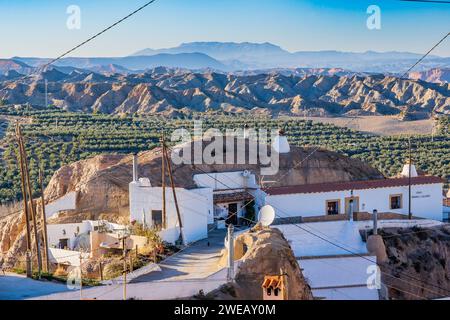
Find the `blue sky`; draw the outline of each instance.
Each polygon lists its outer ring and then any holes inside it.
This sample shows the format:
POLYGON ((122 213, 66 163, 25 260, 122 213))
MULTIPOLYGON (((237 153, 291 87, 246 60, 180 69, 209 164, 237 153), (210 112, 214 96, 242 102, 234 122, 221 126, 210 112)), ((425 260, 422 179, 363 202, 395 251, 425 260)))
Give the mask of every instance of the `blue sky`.
MULTIPOLYGON (((450 29, 450 4, 431 4, 404 2, 397 0, 369 1, 361 0, 158 0, 156 2, 122 24, 76 52, 71 56, 124 56, 146 47, 159 48, 175 46, 183 42, 200 41, 271 42, 291 51, 307 50, 378 51, 408 51, 424 53, 450 29), (370 30, 366 27, 367 7, 373 3, 381 8, 381 30, 370 30)), ((54 57, 142 5, 147 0, 0 0, 0 26, 1 34, 0 57, 27 56, 54 57), (69 30, 66 26, 68 15, 65 11, 69 5, 78 5, 81 10, 81 30, 69 30)), ((450 56, 450 40, 447 40, 435 53, 444 56, 450 56)))

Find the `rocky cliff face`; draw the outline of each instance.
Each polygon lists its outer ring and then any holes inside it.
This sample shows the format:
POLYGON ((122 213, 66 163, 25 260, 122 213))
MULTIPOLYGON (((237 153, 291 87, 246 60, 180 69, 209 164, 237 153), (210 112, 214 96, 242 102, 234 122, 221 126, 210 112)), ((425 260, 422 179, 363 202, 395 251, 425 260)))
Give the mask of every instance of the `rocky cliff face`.
POLYGON ((438 83, 449 83, 450 81, 450 68, 434 68, 429 70, 423 71, 411 72, 409 75, 410 78, 416 80, 422 80, 427 82, 438 83))
MULTIPOLYGON (((311 290, 304 277, 291 248, 280 230, 272 228, 257 228, 257 227, 236 237, 235 244, 235 259, 240 259, 238 270, 235 276, 235 283, 227 285, 208 294, 208 298, 215 299, 261 300, 263 299, 262 285, 265 275, 279 275, 281 270, 286 275, 288 295, 288 300, 312 300, 313 298, 311 290)), ((226 250, 221 261, 224 267, 226 264, 226 250)))
MULTIPOLYGON (((76 162, 62 167, 54 174, 45 190, 45 200, 49 203, 71 192, 77 192, 76 209, 60 213, 57 217, 50 219, 48 223, 65 223, 80 222, 86 219, 106 219, 112 222, 127 223, 129 216, 129 201, 128 186, 132 179, 132 155, 100 155, 89 159, 76 162)), ((291 153, 280 155, 279 171, 276 175, 270 176, 271 186, 307 184, 312 183, 345 181, 383 178, 382 173, 356 159, 352 159, 327 150, 312 148, 299 148, 291 145, 291 153)), ((250 170, 256 174, 258 182, 260 177, 260 164, 202 164, 196 165, 180 164, 173 166, 174 182, 177 187, 191 188, 196 186, 193 178, 194 174, 216 172, 250 170)), ((22 213, 0 219, 0 257, 8 257, 8 262, 12 263, 19 253, 25 250, 23 239, 24 231, 24 224, 19 222, 22 213)), ((162 157, 160 148, 156 148, 150 151, 139 153, 139 177, 148 177, 153 186, 161 186, 161 163, 162 157)), ((203 149, 209 142, 195 141, 204 144, 203 149)), ((250 150, 247 140, 246 151, 250 150)), ((191 145, 191 151, 197 148, 191 145)))
POLYGON ((444 225, 439 227, 427 228, 409 228, 405 229, 393 228, 380 230, 380 234, 383 238, 386 248, 388 261, 381 266, 383 283, 384 282, 388 285, 389 295, 390 299, 406 299, 410 300, 433 299, 450 296, 450 225, 444 225))
MULTIPOLYGON (((69 75, 61 73, 48 85, 49 101, 56 106, 73 111, 101 112, 118 114, 123 113, 156 114, 174 115, 184 113, 215 111, 244 112, 263 112, 268 114, 305 115, 329 116, 347 114, 395 115, 403 112, 407 109, 409 113, 419 113, 423 116, 430 116, 432 112, 443 113, 450 113, 450 88, 448 83, 435 84, 422 81, 401 79, 389 76, 323 75, 285 75, 278 73, 246 75, 225 74, 209 72, 197 73, 164 69, 155 70, 142 74, 104 76, 93 73, 73 73, 69 75)), ((29 103, 41 106, 44 100, 44 82, 38 79, 28 83, 9 81, 0 82, 0 99, 11 104, 29 103)), ((424 78, 417 75, 418 80, 424 78)))

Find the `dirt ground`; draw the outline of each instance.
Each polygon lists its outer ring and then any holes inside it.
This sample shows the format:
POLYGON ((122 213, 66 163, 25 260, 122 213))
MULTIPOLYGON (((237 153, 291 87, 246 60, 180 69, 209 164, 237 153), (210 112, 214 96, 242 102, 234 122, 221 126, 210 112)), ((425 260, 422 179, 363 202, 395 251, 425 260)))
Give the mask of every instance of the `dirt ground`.
POLYGON ((306 119, 316 122, 328 123, 343 127, 347 127, 351 129, 382 135, 416 134, 431 134, 433 129, 433 120, 429 119, 412 121, 402 121, 394 116, 358 116, 353 118, 347 117, 326 118, 322 117, 307 117, 306 119))

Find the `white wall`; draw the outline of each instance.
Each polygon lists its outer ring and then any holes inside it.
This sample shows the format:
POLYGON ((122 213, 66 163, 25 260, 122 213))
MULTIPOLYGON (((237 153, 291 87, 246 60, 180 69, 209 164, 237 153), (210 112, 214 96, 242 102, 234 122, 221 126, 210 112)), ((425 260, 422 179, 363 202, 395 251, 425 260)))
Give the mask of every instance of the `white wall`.
POLYGON ((88 220, 81 223, 54 224, 47 225, 48 243, 49 247, 53 246, 58 247, 60 239, 69 239, 69 244, 68 242, 69 249, 73 249, 74 241, 78 235, 85 233, 91 230, 91 225, 88 220), (79 232, 77 232, 77 228, 79 228, 79 232))
MULTIPOLYGON (((345 198, 351 196, 349 191, 342 191, 318 193, 278 195, 267 195, 264 202, 273 206, 280 217, 295 216, 303 216, 305 217, 325 215, 326 200, 340 199, 341 206, 340 213, 345 213, 345 198)), ((359 197, 359 211, 367 212, 371 212, 376 209, 380 212, 390 212, 404 214, 408 214, 408 186, 397 187, 359 190, 354 190, 353 196, 359 197), (401 209, 390 209, 390 200, 389 195, 402 194, 403 203, 401 209)), ((412 212, 414 216, 442 221, 442 190, 443 184, 412 185, 412 212)))
POLYGON ((70 192, 65 195, 50 203, 45 206, 46 216, 47 218, 51 217, 60 211, 69 210, 75 210, 76 208, 76 192, 70 192))
POLYGON ((48 244, 50 246, 54 246, 58 247, 60 239, 70 239, 68 244, 70 249, 73 249, 77 236, 79 235, 88 233, 101 224, 105 226, 108 231, 115 231, 122 230, 126 228, 125 226, 105 221, 97 220, 85 220, 80 223, 51 224, 47 224, 48 244), (76 232, 79 227, 79 233, 76 232))
POLYGON ((236 171, 234 172, 222 172, 218 173, 198 174, 194 175, 193 179, 196 184, 200 187, 208 187, 214 190, 233 189, 240 189, 248 187, 253 188, 257 187, 255 179, 255 175, 251 173, 246 177, 243 176, 243 171, 236 171))
POLYGON ((89 257, 89 253, 81 253, 77 251, 66 250, 57 248, 49 248, 49 261, 53 263, 57 263, 62 264, 74 266, 80 266, 80 253, 81 255, 83 260, 85 261, 90 258, 89 257))
MULTIPOLYGON (((202 239, 207 237, 208 223, 211 219, 210 215, 213 215, 212 204, 212 189, 208 188, 189 190, 182 188, 176 188, 176 193, 183 225, 184 237, 184 241, 188 243, 202 239)), ((130 218, 142 223, 144 215, 147 226, 152 226, 151 215, 151 210, 162 210, 162 187, 142 187, 139 182, 132 182, 130 185, 130 218)), ((173 243, 178 237, 179 231, 177 214, 172 192, 172 188, 166 188, 166 197, 167 229, 160 234, 163 240, 173 243)))
POLYGON ((207 187, 201 187, 203 188, 191 189, 189 191, 197 193, 205 197, 205 202, 208 208, 208 224, 213 224, 214 222, 214 213, 213 194, 212 189, 207 187))

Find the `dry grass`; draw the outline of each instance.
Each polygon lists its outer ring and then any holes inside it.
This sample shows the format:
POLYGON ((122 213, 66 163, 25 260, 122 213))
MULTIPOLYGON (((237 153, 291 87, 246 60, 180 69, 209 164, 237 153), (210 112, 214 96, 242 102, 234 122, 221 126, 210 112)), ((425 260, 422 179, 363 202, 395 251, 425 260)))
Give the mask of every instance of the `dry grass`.
POLYGON ((380 135, 389 135, 412 134, 431 134, 433 126, 433 120, 429 119, 412 121, 402 121, 394 116, 358 116, 353 118, 347 117, 323 118, 325 117, 308 117, 307 119, 316 122, 329 123, 337 126, 344 127, 360 131, 368 132, 380 135))

